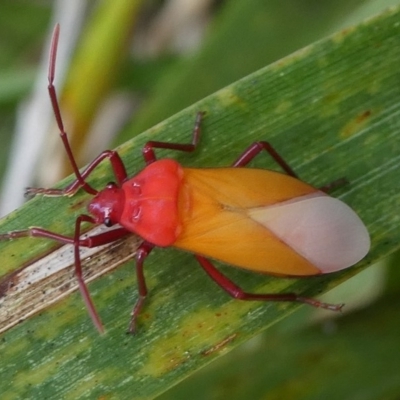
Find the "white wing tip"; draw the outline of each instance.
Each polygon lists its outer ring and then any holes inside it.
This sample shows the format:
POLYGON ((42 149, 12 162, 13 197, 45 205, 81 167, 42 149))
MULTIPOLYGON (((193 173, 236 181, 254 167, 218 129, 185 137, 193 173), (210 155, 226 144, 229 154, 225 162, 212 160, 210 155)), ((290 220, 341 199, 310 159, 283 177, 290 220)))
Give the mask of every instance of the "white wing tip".
POLYGON ((368 253, 370 246, 370 237, 365 225, 354 211, 344 203, 321 192, 311 194, 266 208, 262 212, 254 213, 253 217, 274 233, 281 240, 306 259, 323 273, 329 273, 347 268, 357 263, 368 253))

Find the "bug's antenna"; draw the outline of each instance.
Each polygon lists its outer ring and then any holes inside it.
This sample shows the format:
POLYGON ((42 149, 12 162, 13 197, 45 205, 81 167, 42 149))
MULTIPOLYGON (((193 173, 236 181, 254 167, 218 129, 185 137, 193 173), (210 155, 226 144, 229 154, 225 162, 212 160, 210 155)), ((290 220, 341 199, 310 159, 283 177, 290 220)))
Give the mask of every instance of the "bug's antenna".
POLYGON ((62 139, 67 155, 73 169, 75 175, 81 187, 88 193, 94 195, 99 192, 93 188, 85 181, 80 172, 73 154, 70 145, 64 126, 54 83, 56 59, 60 28, 59 24, 57 23, 53 32, 49 59, 48 82, 48 90, 54 113, 59 130, 61 139, 62 139))

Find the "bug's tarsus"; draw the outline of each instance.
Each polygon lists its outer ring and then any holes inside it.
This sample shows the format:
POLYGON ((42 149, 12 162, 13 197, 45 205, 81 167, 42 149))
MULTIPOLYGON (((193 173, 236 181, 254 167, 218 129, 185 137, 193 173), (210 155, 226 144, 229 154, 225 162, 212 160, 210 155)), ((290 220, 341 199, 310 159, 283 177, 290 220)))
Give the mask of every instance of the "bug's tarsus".
POLYGON ((137 251, 135 256, 136 260, 136 269, 138 292, 139 297, 133 309, 131 314, 131 318, 127 333, 133 334, 136 332, 137 318, 140 313, 147 295, 148 291, 143 270, 144 266, 144 262, 147 257, 150 253, 154 247, 154 245, 148 242, 143 242, 139 247, 137 251))
POLYGON ((188 152, 193 152, 197 148, 199 141, 201 133, 201 123, 204 116, 206 112, 198 112, 196 116, 195 124, 192 133, 192 139, 190 144, 172 143, 167 142, 151 141, 147 142, 142 149, 142 153, 145 160, 146 164, 150 164, 157 160, 154 149, 167 149, 188 152))
POLYGON ((328 193, 336 189, 346 185, 350 183, 349 182, 346 178, 340 178, 327 184, 319 188, 319 190, 324 191, 322 192, 328 193))
POLYGON ((343 308, 345 305, 344 303, 336 304, 325 303, 312 298, 308 298, 300 296, 299 295, 296 301, 310 305, 316 308, 320 308, 328 310, 337 312, 341 312, 343 308))

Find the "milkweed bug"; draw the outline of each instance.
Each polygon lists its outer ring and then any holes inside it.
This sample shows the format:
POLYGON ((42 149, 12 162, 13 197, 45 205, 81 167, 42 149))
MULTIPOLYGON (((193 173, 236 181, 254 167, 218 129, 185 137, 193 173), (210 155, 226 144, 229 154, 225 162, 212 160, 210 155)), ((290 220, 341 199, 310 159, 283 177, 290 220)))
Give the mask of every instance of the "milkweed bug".
POLYGON ((193 152, 199 143, 202 114, 198 112, 190 144, 183 144, 148 141, 142 150, 146 167, 134 177, 128 177, 124 164, 116 151, 105 150, 80 173, 65 131, 54 84, 54 78, 59 29, 58 24, 54 30, 50 53, 49 72, 49 94, 62 141, 76 178, 72 183, 62 189, 27 188, 27 193, 31 195, 72 196, 81 188, 93 197, 88 206, 88 214, 79 215, 76 220, 74 237, 69 237, 36 227, 0 234, 0 240, 21 238, 30 236, 46 238, 74 246, 75 272, 81 294, 94 324, 101 333, 104 329, 82 276, 80 248, 104 245, 132 233, 138 234, 143 240, 135 255, 139 297, 133 309, 129 329, 132 334, 135 330, 137 319, 148 291, 143 271, 144 261, 155 246, 171 246, 191 252, 208 275, 232 297, 243 300, 299 302, 336 311, 344 306, 328 304, 292 293, 268 294, 247 293, 216 269, 208 257, 242 268, 257 272, 296 277, 324 274, 350 267, 366 256, 370 245, 369 233, 355 212, 342 202, 327 195, 328 187, 317 189, 299 180, 296 174, 267 141, 254 142, 229 168, 192 169, 183 167, 173 159, 156 160, 155 149, 166 149, 193 152), (98 192, 86 180, 93 170, 106 158, 110 162, 116 181, 98 192), (257 169, 243 168, 262 151, 269 153, 285 173, 257 169), (115 229, 85 238, 80 235, 82 222, 110 226, 117 225, 115 229))

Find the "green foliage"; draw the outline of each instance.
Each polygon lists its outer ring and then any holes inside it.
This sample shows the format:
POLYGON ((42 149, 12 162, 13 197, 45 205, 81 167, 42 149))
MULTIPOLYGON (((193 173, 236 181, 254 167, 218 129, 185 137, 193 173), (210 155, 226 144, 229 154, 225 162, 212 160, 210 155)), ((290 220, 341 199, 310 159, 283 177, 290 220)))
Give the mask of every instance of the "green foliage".
MULTIPOLYGON (((342 273, 319 278, 296 280, 270 278, 221 266, 222 270, 249 291, 272 292, 296 291, 314 297, 399 248, 398 210, 400 205, 400 184, 398 178, 400 142, 398 138, 400 98, 399 50, 400 42, 400 10, 394 9, 355 28, 345 30, 258 71, 203 99, 120 146, 119 151, 132 174, 143 166, 139 148, 149 139, 187 142, 197 110, 206 110, 201 147, 195 155, 176 154, 160 150, 161 156, 174 156, 186 166, 228 166, 248 144, 259 139, 269 140, 303 179, 317 186, 345 176, 351 183, 335 193, 359 213, 370 231, 373 245, 369 256, 356 267, 342 273)), ((263 304, 231 300, 205 277, 191 256, 171 249, 154 251, 146 264, 146 275, 151 292, 135 338, 125 334, 131 307, 136 298, 135 283, 130 263, 88 285, 107 331, 105 335, 99 337, 86 313, 78 292, 2 334, 0 348, 2 354, 0 391, 3 398, 151 398, 164 391, 224 353, 249 339, 294 311, 299 306, 292 304, 263 304)), ((36 198, 0 222, 0 232, 35 225, 72 235, 74 217, 83 211, 88 196, 81 193, 71 198, 36 198)), ((0 272, 3 276, 55 248, 45 240, 24 239, 9 243, 0 243, 2 258, 0 272)), ((111 178, 109 167, 105 162, 93 175, 90 181, 99 188, 111 178)), ((271 160, 260 156, 254 165, 275 169, 271 160)), ((271 397, 282 398, 286 394, 272 392, 271 397)), ((285 347, 285 341, 276 344, 285 347)))

